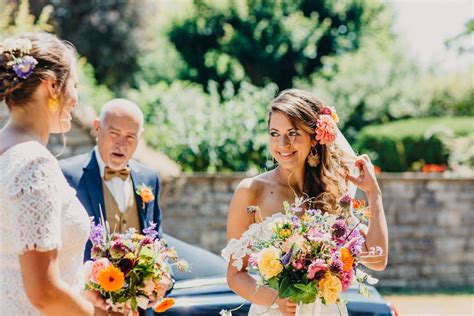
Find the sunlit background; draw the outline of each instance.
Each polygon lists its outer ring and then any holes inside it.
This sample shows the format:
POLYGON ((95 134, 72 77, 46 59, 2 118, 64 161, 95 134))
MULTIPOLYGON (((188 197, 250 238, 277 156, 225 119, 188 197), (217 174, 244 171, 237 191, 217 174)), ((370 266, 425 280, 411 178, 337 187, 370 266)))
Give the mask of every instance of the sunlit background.
MULTIPOLYGON (((42 30, 55 33, 77 46, 80 68, 80 104, 74 116, 80 123, 69 139, 66 155, 88 151, 93 144, 86 116, 95 115, 105 101, 113 97, 128 97, 140 105, 145 115, 146 127, 144 141, 150 150, 141 155, 164 175, 172 169, 153 156, 153 151, 166 155, 190 186, 174 200, 163 193, 165 228, 185 241, 198 244, 217 253, 224 246, 226 210, 236 179, 272 168, 273 162, 267 151, 267 105, 279 90, 295 87, 308 90, 335 107, 340 117, 339 126, 356 150, 370 155, 377 168, 384 191, 391 243, 389 266, 380 277, 384 294, 398 305, 402 315, 444 315, 472 310, 474 239, 470 230, 473 224, 474 150, 474 2, 467 0, 395 0, 389 1, 367 0, 228 0, 133 0, 83 1, 61 0, 0 0, 0 39, 25 31, 42 30), (447 289, 457 296, 417 297, 419 288, 437 291, 447 289), (409 296, 395 296, 387 289, 396 287, 409 296), (81 132, 85 133, 89 143, 84 143, 81 132), (185 221, 194 212, 201 215, 185 221), (433 234, 433 226, 440 230, 433 234), (444 266, 446 256, 450 261, 444 266)), ((6 108, 0 105, 0 126, 7 118, 6 108)))

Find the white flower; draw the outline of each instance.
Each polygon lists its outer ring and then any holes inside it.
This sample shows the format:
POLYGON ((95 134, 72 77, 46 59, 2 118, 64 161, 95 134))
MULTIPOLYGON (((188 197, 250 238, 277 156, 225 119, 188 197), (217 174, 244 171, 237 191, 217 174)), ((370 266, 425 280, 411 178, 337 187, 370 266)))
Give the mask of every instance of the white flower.
POLYGON ((232 316, 232 312, 227 310, 224 310, 224 309, 220 311, 219 315, 224 316, 232 316))
POLYGON ((378 279, 373 277, 369 275, 367 277, 367 283, 371 285, 374 285, 378 283, 378 279))
POLYGON ((185 272, 183 271, 188 271, 190 268, 190 266, 188 262, 184 260, 181 260, 177 262, 177 266, 178 270, 182 271, 185 272))
POLYGON ((19 50, 22 55, 25 54, 29 54, 29 52, 32 48, 32 42, 28 39, 7 39, 3 42, 2 47, 3 45, 3 51, 7 51, 12 53, 13 51, 18 50, 19 50))
POLYGON ((149 300, 150 299, 144 296, 138 296, 137 299, 137 303, 138 307, 139 307, 146 310, 148 306, 149 300))

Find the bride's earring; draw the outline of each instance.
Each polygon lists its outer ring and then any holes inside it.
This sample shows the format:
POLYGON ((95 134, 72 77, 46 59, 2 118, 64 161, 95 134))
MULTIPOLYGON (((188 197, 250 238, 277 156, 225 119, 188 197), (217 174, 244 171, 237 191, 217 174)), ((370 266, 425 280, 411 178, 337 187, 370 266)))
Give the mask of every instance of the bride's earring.
POLYGON ((316 146, 312 147, 310 152, 307 158, 308 164, 311 167, 316 167, 320 162, 320 158, 318 153, 316 149, 316 146))
POLYGON ((55 98, 49 98, 48 103, 48 108, 51 110, 49 111, 56 112, 59 108, 59 100, 56 96, 55 98))

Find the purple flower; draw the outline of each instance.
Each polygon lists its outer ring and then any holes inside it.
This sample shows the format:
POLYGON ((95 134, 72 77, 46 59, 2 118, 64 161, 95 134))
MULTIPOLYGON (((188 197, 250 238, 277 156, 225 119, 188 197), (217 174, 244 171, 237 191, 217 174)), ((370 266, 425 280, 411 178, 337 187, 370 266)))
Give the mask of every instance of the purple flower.
POLYGON ((312 228, 308 231, 307 238, 308 240, 313 241, 321 241, 324 237, 325 236, 314 228, 312 228))
POLYGON ((152 238, 153 240, 158 234, 158 233, 156 229, 155 229, 157 225, 156 223, 150 222, 148 227, 144 229, 143 228, 143 233, 147 236, 152 238))
POLYGON ((334 273, 340 273, 343 269, 343 263, 339 260, 334 260, 330 263, 329 267, 330 271, 334 273))
POLYGON ((102 225, 100 224, 95 225, 94 222, 91 222, 91 227, 90 234, 89 238, 93 245, 98 245, 105 246, 104 229, 102 225))
POLYGON ((362 247, 365 241, 365 240, 362 236, 358 236, 358 237, 353 238, 348 242, 346 247, 347 247, 353 256, 359 256, 362 251, 362 247))
POLYGON ((344 236, 346 232, 346 225, 344 220, 340 219, 339 219, 335 221, 335 222, 332 226, 333 232, 333 236, 337 238, 340 238, 344 236))
POLYGON ((301 225, 298 217, 296 216, 292 216, 291 218, 292 222, 296 228, 300 227, 301 225))
POLYGON ((351 198, 348 194, 342 196, 339 202, 340 206, 344 208, 346 207, 350 207, 351 202, 351 198))
POLYGON ((300 207, 291 207, 290 210, 290 212, 294 213, 298 213, 302 211, 302 208, 300 207))
POLYGON ((34 57, 30 56, 24 56, 24 57, 17 59, 13 65, 13 69, 18 78, 25 79, 26 79, 32 74, 34 69, 38 62, 37 61, 34 57))
POLYGON ((117 259, 122 258, 126 253, 126 248, 124 244, 119 240, 117 240, 113 242, 110 250, 110 254, 112 258, 117 259))
POLYGON ((284 266, 288 265, 288 263, 289 263, 293 253, 294 244, 293 244, 289 251, 282 257, 281 261, 284 266))

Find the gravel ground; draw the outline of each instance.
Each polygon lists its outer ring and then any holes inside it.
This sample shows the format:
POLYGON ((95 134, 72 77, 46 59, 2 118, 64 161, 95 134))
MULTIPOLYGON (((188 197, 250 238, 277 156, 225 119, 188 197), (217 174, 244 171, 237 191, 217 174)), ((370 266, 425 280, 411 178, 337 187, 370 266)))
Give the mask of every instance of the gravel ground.
POLYGON ((454 316, 474 316, 474 295, 384 295, 385 300, 392 303, 398 311, 399 316, 441 316, 445 315, 454 316))

